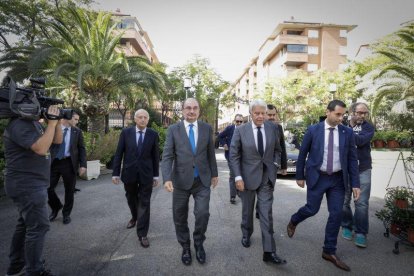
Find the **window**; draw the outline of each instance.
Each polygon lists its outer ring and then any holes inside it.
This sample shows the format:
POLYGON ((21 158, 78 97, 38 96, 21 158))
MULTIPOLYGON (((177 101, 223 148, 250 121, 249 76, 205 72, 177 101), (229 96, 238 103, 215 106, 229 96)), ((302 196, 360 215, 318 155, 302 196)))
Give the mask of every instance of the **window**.
POLYGON ((346 70, 348 68, 348 64, 339 64, 339 70, 342 71, 346 70))
POLYGON ((319 54, 319 50, 318 46, 308 46, 308 54, 311 55, 317 55, 319 54))
POLYGON ((319 38, 319 31, 317 30, 308 30, 308 37, 311 38, 319 38))
POLYGON ((318 70, 318 65, 316 64, 309 64, 308 63, 307 68, 309 72, 313 72, 318 70))
POLYGON ((300 53, 307 53, 307 46, 305 45, 289 44, 285 47, 287 47, 287 52, 300 53))
POLYGON ((340 30, 340 37, 342 38, 346 38, 347 36, 347 30, 340 30))
POLYGON ((287 30, 287 35, 302 35, 302 31, 298 30, 287 30))
POLYGON ((346 46, 340 46, 339 49, 339 54, 342 55, 346 55, 346 46))

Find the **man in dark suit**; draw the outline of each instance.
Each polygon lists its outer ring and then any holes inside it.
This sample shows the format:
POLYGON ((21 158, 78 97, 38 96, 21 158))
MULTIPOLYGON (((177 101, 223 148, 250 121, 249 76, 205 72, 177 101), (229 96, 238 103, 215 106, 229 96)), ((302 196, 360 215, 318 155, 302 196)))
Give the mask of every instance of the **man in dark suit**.
POLYGON ((276 247, 274 238, 272 209, 273 201, 273 193, 281 158, 280 134, 276 125, 265 120, 267 104, 262 100, 255 100, 250 103, 250 113, 253 121, 236 128, 234 133, 230 150, 230 164, 235 175, 236 187, 240 192, 240 196, 242 200, 242 219, 241 228, 243 236, 241 242, 244 247, 250 247, 250 238, 253 232, 253 219, 255 199, 257 195, 259 217, 262 236, 263 256, 263 261, 275 264, 284 264, 287 262, 276 254, 276 247))
POLYGON ((135 112, 134 118, 136 125, 122 130, 114 159, 113 166, 112 183, 119 184, 121 179, 124 184, 128 205, 130 209, 132 217, 127 226, 128 230, 136 225, 137 233, 141 245, 145 248, 149 247, 148 233, 150 218, 150 202, 153 187, 158 186, 159 166, 159 137, 157 132, 147 127, 149 119, 149 114, 145 109, 140 109, 135 112), (120 174, 121 170, 121 161, 123 159, 122 174, 120 174))
POLYGON ((352 188, 355 202, 359 199, 360 189, 356 147, 352 129, 342 125, 341 123, 346 110, 346 106, 342 101, 334 100, 328 104, 326 112, 326 118, 324 121, 309 127, 303 139, 297 163, 296 181, 298 186, 303 188, 306 180, 307 190, 307 203, 292 216, 287 228, 288 237, 292 237, 298 224, 308 218, 316 214, 319 210, 324 194, 326 194, 329 214, 328 220, 325 231, 325 240, 323 249, 322 258, 333 263, 342 270, 350 271, 349 267, 337 257, 336 252, 337 238, 341 224, 342 214, 342 207, 344 202, 345 190, 349 181, 352 188))
POLYGON ((52 210, 49 218, 51 222, 57 217, 59 210, 63 208, 62 212, 64 224, 69 224, 71 220, 70 214, 72 210, 74 202, 74 194, 77 172, 81 175, 85 173, 86 169, 86 152, 84 144, 83 135, 81 130, 74 125, 73 121, 75 116, 79 117, 78 113, 73 113, 72 120, 64 120, 63 118, 61 123, 63 135, 63 140, 62 144, 52 144, 51 149, 51 157, 52 161, 51 168, 50 186, 48 189, 48 194, 49 204, 52 210), (59 181, 62 176, 65 190, 65 201, 63 206, 55 191, 55 189, 59 181))
POLYGON ((169 127, 163 152, 162 171, 165 190, 173 193, 173 218, 175 226, 177 239, 183 248, 181 261, 186 265, 190 265, 192 261, 190 246, 190 235, 187 221, 189 208, 188 205, 191 194, 194 199, 194 205, 195 225, 193 235, 196 258, 200 264, 204 264, 206 260, 206 254, 203 246, 209 218, 210 186, 216 187, 218 180, 218 175, 213 138, 213 132, 211 126, 203 122, 197 120, 200 113, 199 103, 193 98, 188 98, 183 105, 183 114, 184 120, 169 127))
POLYGON ((235 185, 234 177, 235 177, 230 167, 229 162, 229 152, 234 131, 236 127, 240 126, 243 122, 243 116, 240 114, 236 114, 234 120, 234 124, 232 124, 228 126, 218 135, 218 139, 220 140, 220 145, 224 147, 225 153, 225 157, 227 161, 229 168, 229 179, 230 197, 230 201, 231 205, 236 203, 235 197, 236 198, 237 191, 235 185))

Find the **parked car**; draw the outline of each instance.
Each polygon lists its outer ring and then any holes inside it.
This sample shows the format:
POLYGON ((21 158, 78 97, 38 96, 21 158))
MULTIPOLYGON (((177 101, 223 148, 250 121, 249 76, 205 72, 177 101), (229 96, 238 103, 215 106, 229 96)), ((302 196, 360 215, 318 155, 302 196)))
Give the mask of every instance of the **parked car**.
MULTIPOLYGON (((296 173, 296 164, 298 157, 299 152, 295 149, 295 145, 291 144, 290 144, 286 142, 287 160, 287 174, 290 175, 295 175, 296 173)), ((277 174, 281 174, 283 170, 279 169, 277 174)))

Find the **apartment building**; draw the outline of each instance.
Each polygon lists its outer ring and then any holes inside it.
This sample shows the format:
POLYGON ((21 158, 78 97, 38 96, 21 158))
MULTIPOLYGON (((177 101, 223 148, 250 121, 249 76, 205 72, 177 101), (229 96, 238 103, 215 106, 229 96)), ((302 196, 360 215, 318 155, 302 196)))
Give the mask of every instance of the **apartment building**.
POLYGON ((316 23, 285 21, 277 26, 271 34, 262 44, 259 48, 258 52, 250 61, 243 71, 239 78, 234 82, 230 88, 230 92, 235 96, 237 100, 234 106, 222 113, 228 115, 224 117, 219 121, 219 126, 224 126, 231 122, 235 114, 239 113, 248 116, 248 102, 256 95, 261 93, 264 89, 266 82, 272 78, 283 77, 296 70, 304 70, 311 73, 320 69, 328 71, 334 71, 346 69, 347 61, 346 50, 348 33, 354 29, 357 25, 344 25, 316 23))
MULTIPOLYGON (((154 47, 146 31, 142 27, 136 17, 126 14, 122 14, 118 8, 114 14, 113 12, 113 19, 118 22, 117 27, 114 31, 117 34, 122 32, 122 36, 120 40, 120 47, 117 49, 124 52, 126 56, 144 56, 152 63, 158 63, 159 61, 154 49, 154 47)), ((112 127, 116 126, 118 127, 122 126, 122 116, 115 104, 111 104, 109 119, 109 126, 112 127)), ((126 125, 132 122, 130 113, 128 112, 125 117, 125 121, 126 125)), ((154 105, 160 104, 155 101, 154 105)))

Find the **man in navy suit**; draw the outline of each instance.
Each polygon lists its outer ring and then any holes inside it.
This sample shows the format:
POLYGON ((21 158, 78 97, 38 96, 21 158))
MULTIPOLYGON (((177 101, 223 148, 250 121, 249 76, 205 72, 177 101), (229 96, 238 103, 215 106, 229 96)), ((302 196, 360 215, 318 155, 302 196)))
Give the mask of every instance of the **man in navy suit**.
POLYGON ((225 157, 227 161, 229 168, 230 173, 229 178, 230 198, 230 202, 231 204, 235 204, 236 202, 235 198, 237 193, 235 185, 235 177, 229 164, 229 153, 231 142, 235 128, 239 126, 243 123, 243 116, 240 114, 236 114, 234 120, 234 124, 227 126, 218 136, 219 141, 220 145, 224 147, 225 153, 225 157))
POLYGON ((150 219, 150 204, 152 188, 158 186, 159 166, 159 137, 157 132, 147 127, 149 119, 149 114, 145 109, 140 109, 135 112, 134 118, 136 125, 122 130, 119 140, 117 150, 114 159, 112 182, 118 185, 121 179, 124 184, 128 205, 130 209, 132 217, 127 226, 128 229, 133 228, 137 223, 137 234, 141 245, 145 248, 149 247, 149 241, 147 237, 150 219), (122 158, 123 160, 122 173, 120 178, 122 158))
POLYGON ((86 151, 82 131, 78 128, 76 126, 79 116, 75 111, 72 116, 72 120, 68 120, 62 119, 61 126, 64 139, 62 144, 52 144, 51 149, 51 165, 50 186, 48 189, 48 194, 49 204, 52 210, 48 220, 52 221, 55 220, 60 209, 62 209, 63 221, 64 224, 68 224, 72 221, 70 216, 74 203, 74 196, 77 172, 82 176, 86 171, 87 164, 86 159, 86 151), (59 181, 62 176, 65 190, 65 201, 63 206, 55 191, 55 189, 59 181))
POLYGON ((326 112, 326 119, 319 123, 309 127, 303 139, 297 163, 296 181, 298 186, 303 188, 306 180, 307 190, 307 201, 306 205, 302 207, 292 216, 287 228, 288 237, 293 237, 296 228, 299 223, 312 216, 318 213, 324 194, 326 194, 329 214, 328 220, 325 231, 325 240, 323 249, 322 258, 333 263, 342 270, 350 271, 349 267, 336 256, 337 237, 339 232, 342 218, 342 208, 345 196, 345 187, 349 184, 352 188, 355 202, 359 199, 360 189, 357 155, 355 140, 352 129, 342 125, 341 123, 346 110, 346 104, 339 100, 333 100, 328 104, 326 112))

